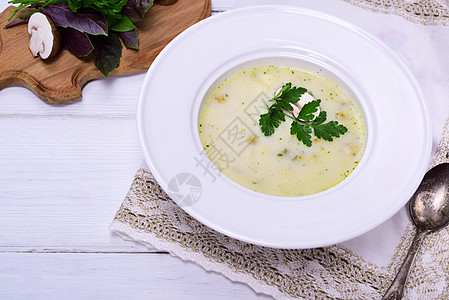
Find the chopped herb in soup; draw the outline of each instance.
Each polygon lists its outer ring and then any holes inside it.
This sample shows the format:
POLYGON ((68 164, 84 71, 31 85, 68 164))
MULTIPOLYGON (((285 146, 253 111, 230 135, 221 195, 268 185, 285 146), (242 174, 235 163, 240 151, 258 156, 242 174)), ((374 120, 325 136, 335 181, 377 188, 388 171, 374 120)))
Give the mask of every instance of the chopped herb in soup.
POLYGON ((333 139, 339 137, 347 132, 347 128, 336 121, 325 122, 327 118, 327 112, 319 110, 321 99, 314 99, 308 91, 302 87, 294 87, 290 82, 283 85, 273 98, 267 101, 272 102, 271 106, 267 106, 267 112, 260 115, 259 124, 265 136, 269 136, 273 134, 275 130, 282 122, 286 121, 286 116, 293 120, 290 129, 290 133, 298 138, 297 139, 309 147, 312 145, 312 132, 318 138, 327 141, 333 141, 333 139))
POLYGON ((227 78, 216 87, 204 102, 199 121, 199 133, 203 148, 217 168, 232 180, 252 190, 270 195, 285 196, 301 196, 321 192, 339 183, 353 171, 361 158, 365 145, 365 136, 364 125, 360 111, 340 88, 319 75, 289 67, 273 66, 263 66, 245 70, 227 78), (276 109, 277 119, 268 119, 272 105, 281 106, 280 94, 289 89, 295 89, 295 96, 308 98, 302 101, 290 100, 291 105, 276 109))

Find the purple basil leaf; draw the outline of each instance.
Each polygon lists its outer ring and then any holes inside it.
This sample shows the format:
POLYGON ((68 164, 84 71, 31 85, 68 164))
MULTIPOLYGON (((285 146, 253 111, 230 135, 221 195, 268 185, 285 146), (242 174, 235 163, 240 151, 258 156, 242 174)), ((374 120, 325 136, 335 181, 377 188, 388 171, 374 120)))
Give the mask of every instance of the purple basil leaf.
POLYGON ((102 72, 105 77, 108 77, 109 73, 113 71, 118 65, 122 54, 122 45, 120 39, 116 33, 110 32, 108 36, 104 36, 100 35, 91 37, 94 47, 94 51, 93 51, 95 58, 94 63, 97 68, 102 72))
POLYGON ((123 42, 126 47, 129 48, 137 50, 139 47, 139 41, 137 31, 138 30, 134 29, 129 31, 123 32, 116 32, 120 38, 123 42))
POLYGON ((3 27, 5 29, 6 29, 19 25, 28 23, 29 17, 25 17, 27 18, 21 18, 14 21, 10 22, 3 27))
POLYGON ((66 28, 62 31, 63 41, 63 45, 64 49, 66 49, 71 53, 76 56, 80 57, 84 57, 90 54, 94 49, 93 45, 88 36, 88 35, 72 28, 66 28))
POLYGON ((63 27, 69 27, 77 30, 83 32, 93 35, 107 35, 108 27, 106 19, 98 14, 94 12, 76 13, 71 10, 66 2, 56 2, 43 8, 42 12, 52 19, 55 25, 63 27))
POLYGON ((141 21, 148 10, 152 6, 154 1, 152 0, 128 0, 126 4, 123 6, 122 11, 123 12, 127 15, 132 22, 141 21))

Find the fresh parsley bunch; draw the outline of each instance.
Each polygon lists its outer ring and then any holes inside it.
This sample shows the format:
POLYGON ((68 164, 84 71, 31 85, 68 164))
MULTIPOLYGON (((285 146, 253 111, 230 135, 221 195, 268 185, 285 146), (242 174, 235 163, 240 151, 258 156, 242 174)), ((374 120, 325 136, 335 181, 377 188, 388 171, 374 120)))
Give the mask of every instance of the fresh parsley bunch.
POLYGON ((333 138, 337 138, 346 133, 349 129, 335 121, 330 121, 326 123, 327 115, 326 111, 321 111, 319 115, 313 120, 322 100, 318 99, 309 102, 304 105, 296 117, 288 115, 285 111, 293 111, 293 103, 298 102, 301 96, 308 91, 305 88, 292 86, 291 82, 283 85, 280 91, 268 102, 274 102, 271 106, 267 106, 268 112, 260 115, 259 123, 262 132, 266 136, 271 136, 282 122, 286 121, 286 116, 293 120, 290 129, 290 133, 296 136, 298 140, 305 144, 308 148, 312 146, 312 131, 317 138, 333 142, 333 138))
POLYGON ((10 19, 21 9, 27 7, 36 9, 30 13, 20 16, 24 21, 33 13, 40 11, 50 18, 60 30, 63 37, 63 47, 76 56, 83 57, 93 54, 94 58, 94 65, 107 77, 118 66, 122 53, 122 42, 128 48, 138 50, 139 44, 137 29, 134 23, 142 20, 146 13, 153 4, 153 0, 10 0, 9 3, 18 5, 10 19))

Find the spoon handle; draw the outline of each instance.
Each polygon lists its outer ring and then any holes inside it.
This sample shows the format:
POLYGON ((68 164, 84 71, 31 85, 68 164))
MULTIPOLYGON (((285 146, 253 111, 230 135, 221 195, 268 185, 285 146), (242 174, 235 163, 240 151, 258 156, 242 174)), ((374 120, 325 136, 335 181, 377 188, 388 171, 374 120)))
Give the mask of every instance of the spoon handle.
POLYGON ((427 235, 428 231, 417 230, 417 232, 409 249, 404 261, 399 270, 394 280, 385 294, 381 300, 397 300, 402 299, 404 291, 405 284, 408 276, 410 272, 411 266, 413 265, 416 254, 425 236, 427 235))

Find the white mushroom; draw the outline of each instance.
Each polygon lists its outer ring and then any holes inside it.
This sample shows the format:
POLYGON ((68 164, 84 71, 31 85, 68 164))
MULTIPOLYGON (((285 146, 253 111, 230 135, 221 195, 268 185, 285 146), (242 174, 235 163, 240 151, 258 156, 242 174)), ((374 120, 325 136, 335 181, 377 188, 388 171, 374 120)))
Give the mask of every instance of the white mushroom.
POLYGON ((54 24, 52 20, 45 15, 39 12, 32 14, 28 23, 28 33, 30 34, 30 38, 29 47, 32 54, 35 57, 39 55, 42 59, 46 59, 52 56, 58 52, 61 46, 61 39, 60 34, 58 30, 54 24))

